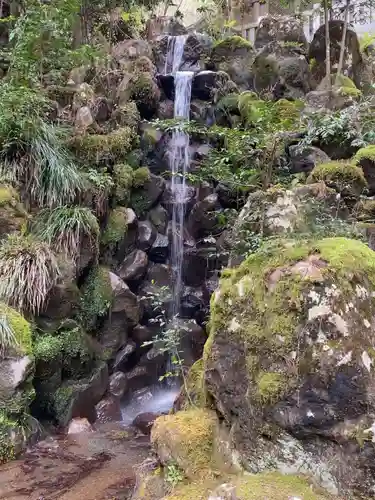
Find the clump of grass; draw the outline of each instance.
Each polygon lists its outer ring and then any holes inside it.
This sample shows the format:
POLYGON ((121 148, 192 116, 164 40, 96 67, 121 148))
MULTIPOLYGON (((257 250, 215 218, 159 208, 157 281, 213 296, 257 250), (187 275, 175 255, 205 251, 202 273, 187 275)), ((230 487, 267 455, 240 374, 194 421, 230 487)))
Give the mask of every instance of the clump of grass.
POLYGON ((0 359, 4 357, 6 352, 10 349, 16 348, 19 345, 15 334, 6 316, 2 315, 0 318, 0 359))
POLYGON ((55 255, 48 244, 37 240, 31 236, 15 235, 11 235, 0 245, 0 298, 6 303, 14 307, 18 310, 37 314, 44 309, 48 295, 60 276, 60 269, 55 255))
POLYGON ((78 258, 83 239, 85 238, 93 248, 97 249, 100 230, 98 222, 95 216, 89 208, 77 206, 64 206, 56 208, 43 210, 36 218, 33 229, 34 234, 41 240, 46 242, 59 253, 63 253, 74 259, 78 258))

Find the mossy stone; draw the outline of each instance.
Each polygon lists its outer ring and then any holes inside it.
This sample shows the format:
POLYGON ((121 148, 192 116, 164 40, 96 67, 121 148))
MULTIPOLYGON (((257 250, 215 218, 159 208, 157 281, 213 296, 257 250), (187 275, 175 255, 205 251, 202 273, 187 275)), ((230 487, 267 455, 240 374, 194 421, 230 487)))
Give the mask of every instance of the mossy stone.
POLYGON ((87 134, 80 136, 76 136, 71 142, 71 146, 79 158, 85 162, 100 163, 107 160, 115 162, 121 161, 132 148, 134 144, 136 137, 135 131, 129 127, 125 126, 107 134, 103 135, 95 134, 87 134))
POLYGON ((151 440, 158 453, 164 465, 168 463, 175 463, 183 470, 187 477, 206 476, 210 471, 210 464, 212 466, 213 444, 217 421, 215 413, 208 410, 196 408, 178 412, 173 415, 161 416, 156 420, 152 429, 151 440))
POLYGON ((333 188, 344 196, 353 197, 358 197, 364 190, 367 186, 367 182, 361 168, 347 162, 331 161, 331 162, 319 164, 312 171, 307 182, 312 183, 322 181, 328 186, 333 188))
POLYGON ((120 243, 125 237, 127 233, 128 225, 127 217, 127 213, 126 209, 117 208, 111 211, 108 218, 106 226, 101 236, 101 243, 106 246, 114 246, 120 243))
POLYGON ((368 160, 375 163, 375 145, 370 145, 363 148, 359 149, 353 158, 353 163, 356 165, 360 165, 362 160, 368 160))

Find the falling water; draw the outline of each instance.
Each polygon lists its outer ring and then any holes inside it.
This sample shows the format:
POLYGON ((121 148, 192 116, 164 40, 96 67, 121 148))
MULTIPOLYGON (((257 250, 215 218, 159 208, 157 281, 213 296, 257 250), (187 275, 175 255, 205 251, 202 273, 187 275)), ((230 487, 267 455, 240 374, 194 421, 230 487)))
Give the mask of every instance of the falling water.
POLYGON ((188 35, 181 35, 177 36, 168 36, 167 49, 165 64, 165 74, 168 74, 168 72, 175 73, 180 69, 181 64, 185 45, 188 35))
MULTIPOLYGON (((174 130, 169 146, 169 152, 171 176, 172 214, 172 235, 171 264, 175 275, 173 295, 172 315, 173 319, 179 312, 182 283, 182 275, 184 224, 187 191, 186 186, 186 174, 190 163, 189 152, 189 135, 185 132, 181 130, 174 130)), ((192 82, 194 72, 188 71, 179 71, 182 59, 187 36, 168 37, 168 50, 166 60, 166 68, 171 67, 174 74, 175 97, 174 106, 174 119, 189 120, 192 82)))

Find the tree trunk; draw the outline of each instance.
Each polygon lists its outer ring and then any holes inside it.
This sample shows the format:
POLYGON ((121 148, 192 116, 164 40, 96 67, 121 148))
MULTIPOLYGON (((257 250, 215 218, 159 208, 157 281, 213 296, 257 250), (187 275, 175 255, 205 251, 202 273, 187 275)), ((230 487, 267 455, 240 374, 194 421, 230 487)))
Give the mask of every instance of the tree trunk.
POLYGON ((328 0, 324 0, 324 10, 325 28, 325 32, 326 54, 326 74, 327 86, 328 90, 331 90, 332 85, 331 84, 331 65, 330 44, 329 21, 329 7, 328 0))
POLYGON ((338 86, 339 81, 339 77, 342 72, 343 68, 344 57, 346 45, 346 39, 348 23, 350 0, 346 0, 345 12, 344 19, 344 23, 342 37, 340 45, 340 51, 339 60, 335 81, 335 86, 338 86))

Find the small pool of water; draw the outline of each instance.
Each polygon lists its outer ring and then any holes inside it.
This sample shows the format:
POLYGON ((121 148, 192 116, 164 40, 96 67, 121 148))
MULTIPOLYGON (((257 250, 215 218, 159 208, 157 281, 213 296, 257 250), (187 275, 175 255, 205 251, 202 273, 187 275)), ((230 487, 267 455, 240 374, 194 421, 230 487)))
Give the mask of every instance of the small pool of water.
POLYGON ((149 387, 136 392, 127 400, 123 401, 121 409, 123 424, 127 425, 131 425, 133 421, 139 414, 151 412, 152 413, 168 413, 172 407, 175 400, 179 393, 179 387, 176 386, 172 387, 162 387, 149 387))

